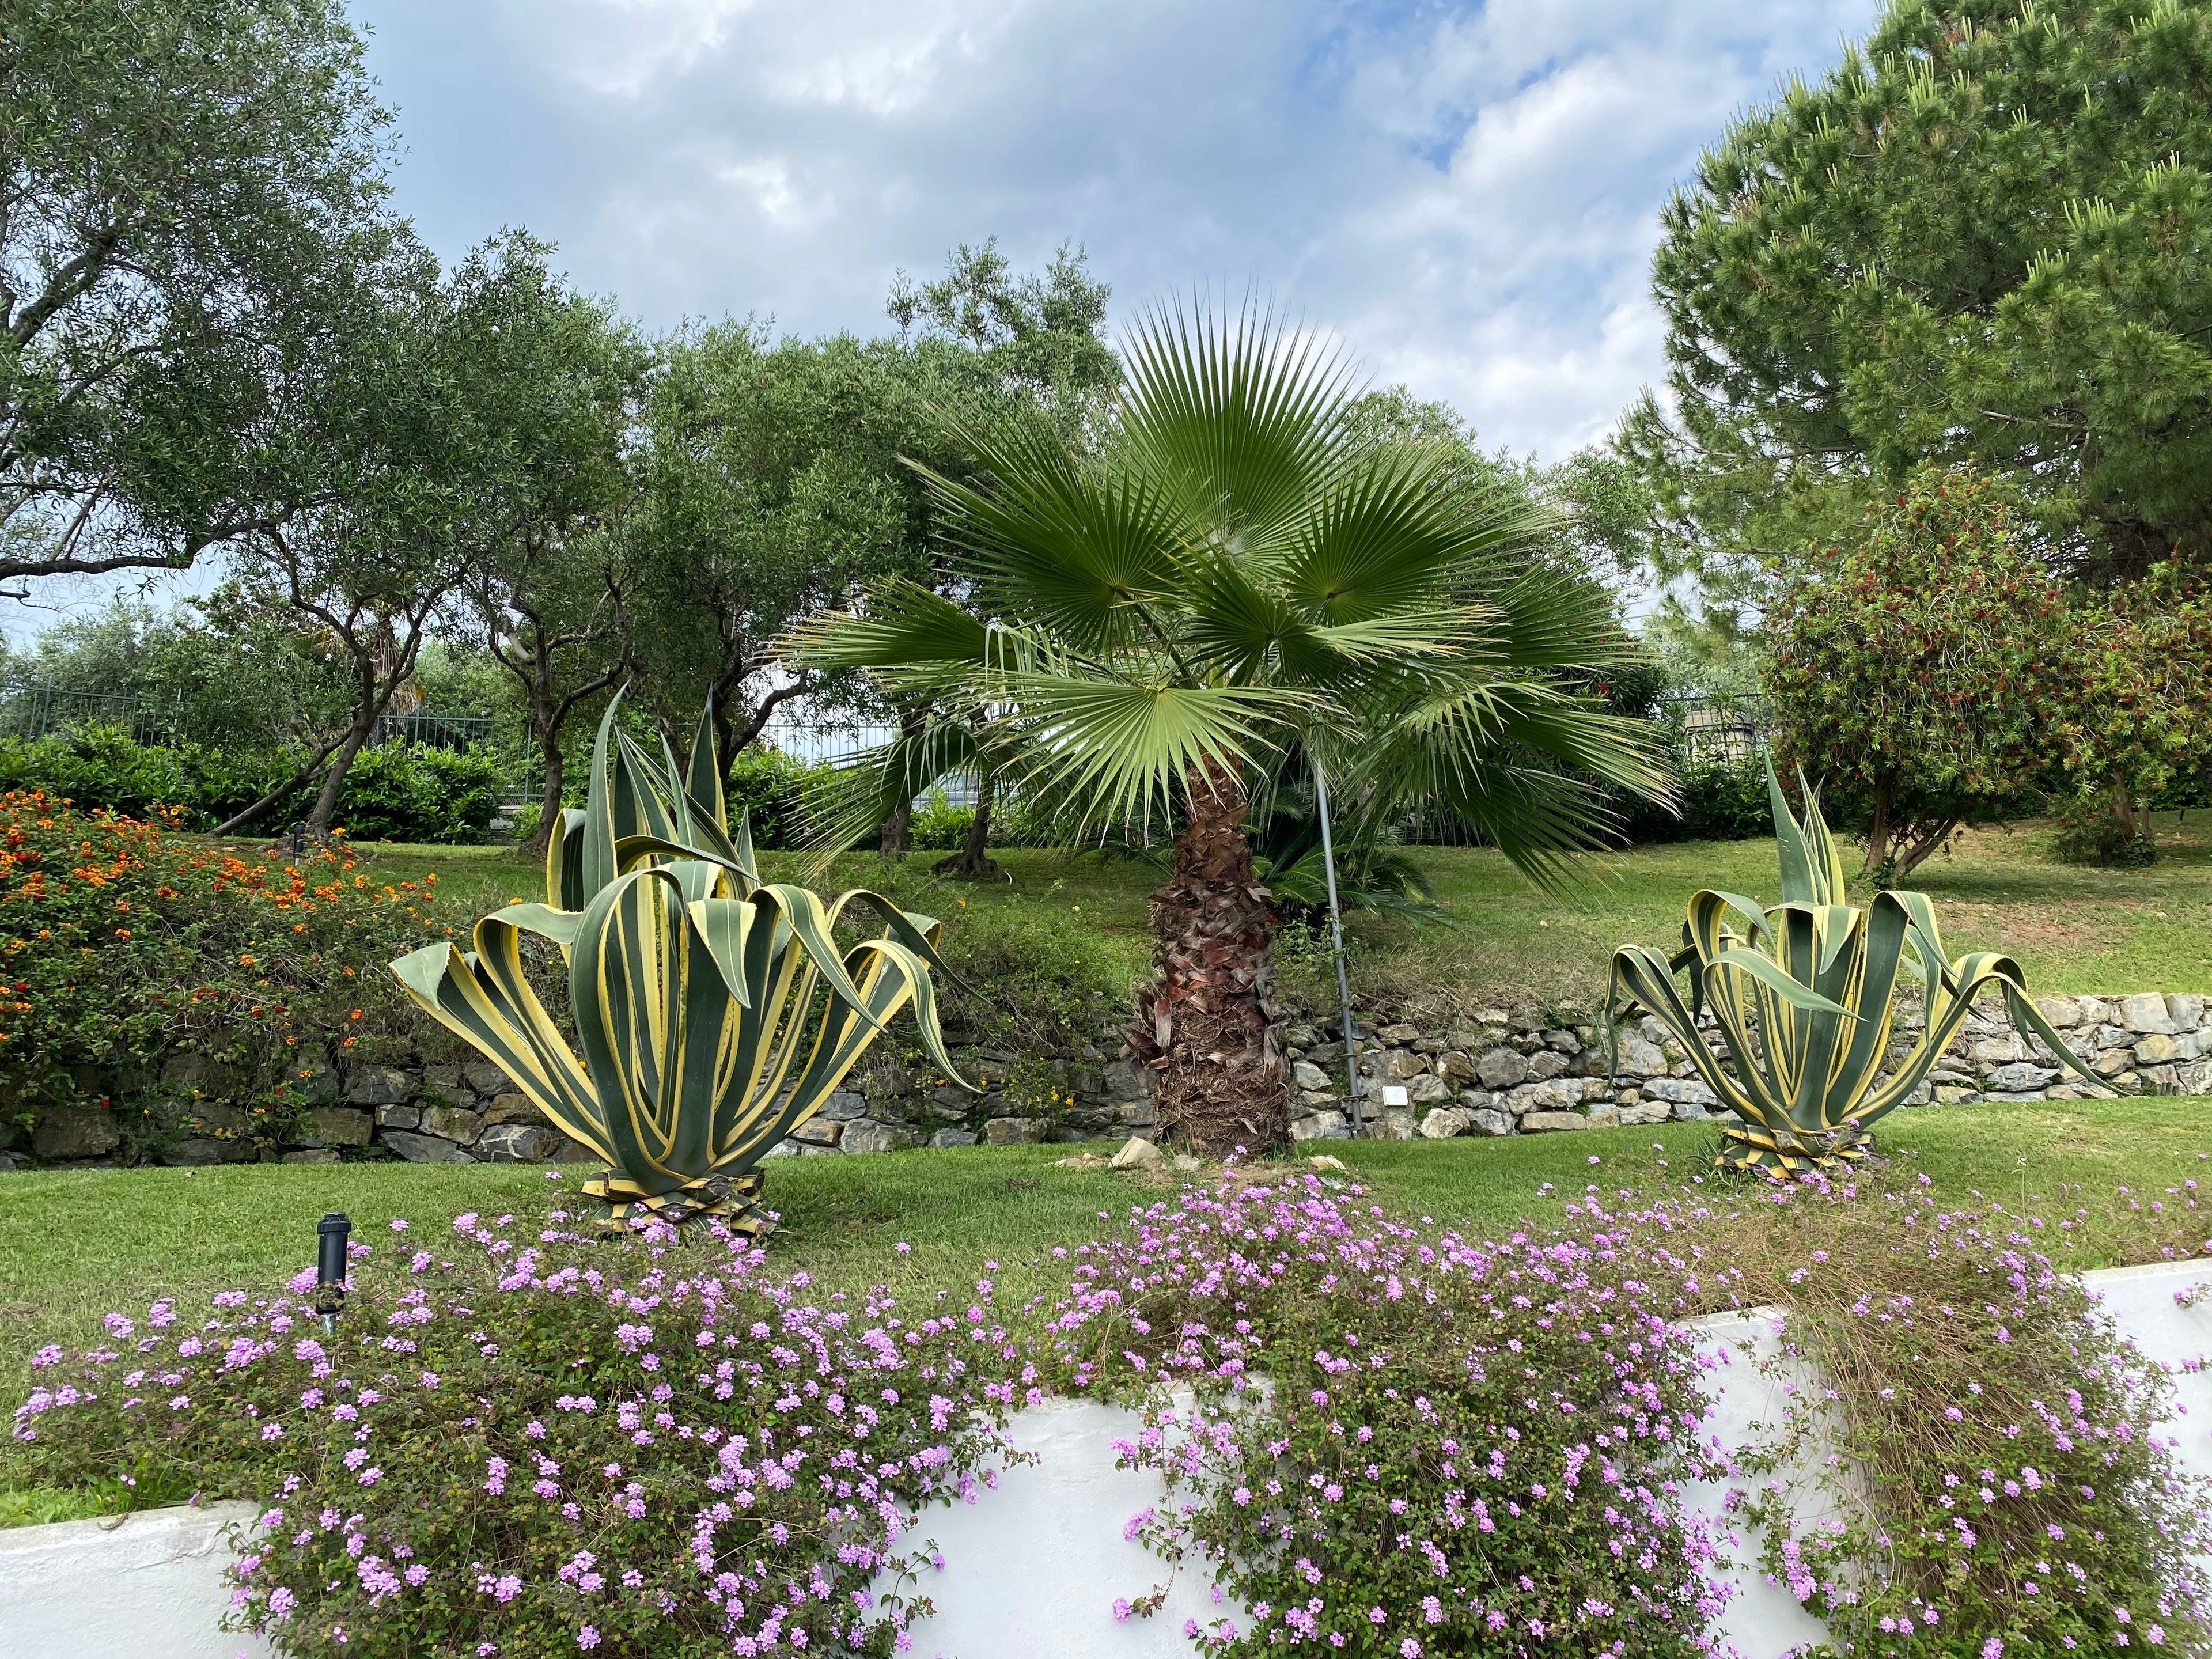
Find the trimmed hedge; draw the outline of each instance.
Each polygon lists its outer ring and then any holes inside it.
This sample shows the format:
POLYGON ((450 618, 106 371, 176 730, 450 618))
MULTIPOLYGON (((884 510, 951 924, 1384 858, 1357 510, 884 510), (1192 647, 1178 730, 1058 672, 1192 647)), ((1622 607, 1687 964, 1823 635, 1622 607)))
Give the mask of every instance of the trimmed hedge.
MULTIPOLYGON (((228 751, 185 741, 173 747, 141 744, 117 728, 94 725, 33 741, 0 738, 0 791, 40 793, 88 810, 105 810, 139 818, 161 807, 172 810, 182 827, 205 830, 224 821, 284 781, 297 763, 288 757, 228 751)), ((451 843, 483 842, 507 778, 501 761, 482 750, 459 750, 414 744, 387 744, 363 750, 351 766, 335 819, 353 839, 451 843)), ((263 819, 264 828, 278 828, 305 814, 313 800, 313 786, 279 803, 263 819)))

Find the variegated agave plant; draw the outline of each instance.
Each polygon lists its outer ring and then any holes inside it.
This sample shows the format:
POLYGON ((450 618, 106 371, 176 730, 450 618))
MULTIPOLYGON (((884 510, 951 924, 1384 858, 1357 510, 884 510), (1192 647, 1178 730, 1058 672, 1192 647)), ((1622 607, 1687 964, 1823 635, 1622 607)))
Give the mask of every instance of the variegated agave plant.
POLYGON ((957 1079, 937 1022, 932 979, 942 924, 860 889, 825 900, 807 888, 761 882, 744 820, 730 833, 711 719, 703 714, 684 767, 665 743, 655 758, 619 729, 611 707, 595 742, 586 807, 564 811, 548 848, 545 903, 515 903, 477 922, 472 952, 436 944, 394 962, 393 971, 422 1009, 496 1062, 557 1127, 608 1163, 607 1174, 585 1186, 619 1218, 646 1212, 674 1220, 707 1212, 757 1227, 762 1159, 819 1109, 891 1018, 911 1000, 923 1042, 945 1076, 957 1079), (528 983, 521 945, 526 934, 551 941, 566 960, 580 1060, 528 983), (884 932, 840 951, 837 922, 854 908, 872 910, 884 932))
POLYGON ((2023 973, 2014 959, 1992 951, 1947 958, 1929 897, 1916 892, 1880 890, 1866 909, 1848 904, 1844 865, 1820 811, 1817 792, 1799 775, 1807 811, 1802 825, 1791 814, 1770 764, 1767 774, 1780 860, 1783 901, 1771 907, 1733 893, 1702 890, 1689 899, 1681 949, 1670 957, 1644 945, 1623 945, 1613 957, 1605 1018, 1616 1042, 1620 1018, 1649 1011, 1685 1050, 1703 1079, 1742 1121, 1723 1126, 1719 1164, 1794 1172, 1864 1156, 1872 1146, 1871 1127, 1913 1092, 1961 1026, 1977 994, 1993 986, 2003 995, 2018 1030, 2039 1035, 2063 1064, 2099 1084, 2028 1000, 2023 973), (1917 1043, 1886 1077, 1878 1077, 1891 1042, 1893 994, 1904 972, 1928 986, 1926 1022, 1917 1043), (1730 1063, 1726 1066, 1706 1048, 1698 1016, 1711 1007, 1730 1063), (1675 987, 1676 975, 1687 975, 1687 997, 1675 987))

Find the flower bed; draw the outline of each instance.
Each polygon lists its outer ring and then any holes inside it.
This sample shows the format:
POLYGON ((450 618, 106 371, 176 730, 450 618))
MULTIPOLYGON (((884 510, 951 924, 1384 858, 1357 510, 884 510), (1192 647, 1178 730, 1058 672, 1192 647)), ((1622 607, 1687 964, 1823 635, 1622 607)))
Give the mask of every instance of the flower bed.
MULTIPOLYGON (((332 1339, 288 1295, 224 1294, 205 1315, 114 1316, 105 1346, 72 1359, 48 1350, 4 1474, 12 1480, 103 1487, 119 1502, 240 1495, 264 1506, 264 1531, 237 1568, 237 1613, 294 1654, 685 1654, 897 1650, 918 1603, 917 1515, 989 1480, 1008 1413, 1059 1394, 1139 1404, 1146 1416, 1120 1457, 1167 1482, 1168 1498, 1129 1516, 1128 1536, 1222 1589, 1219 1611, 1186 1627, 1199 1650, 1241 1656, 1307 1647, 1369 1656, 1705 1652, 1728 1543, 1697 1523, 1685 1491, 1726 1474, 1703 1449, 1691 1314, 1783 1303, 1798 1353, 1831 1376, 1803 1424, 1872 1474, 1841 1489, 1843 1528, 1792 1532, 1770 1504, 1771 1568, 1858 1651, 1919 1656, 2212 1645, 2186 1558, 2208 1546, 2198 1497, 2154 1435, 2165 1382, 2087 1309, 2046 1255, 2069 1226, 1942 1204, 1917 1182, 1770 1188, 1695 1177, 1657 1196, 1588 1189, 1562 1231, 1486 1242, 1386 1213, 1345 1176, 1231 1171, 1050 1255, 1068 1288, 1002 1315, 992 1282, 829 1291, 726 1236, 678 1244, 665 1229, 592 1243, 557 1204, 542 1218, 461 1217, 452 1231, 358 1249, 351 1305, 332 1339)), ((2132 1211, 2148 1256, 2212 1251, 2192 1182, 2132 1211)), ((1164 1584, 1101 1585, 1098 1616, 1152 1616, 1164 1584)))
POLYGON ((15 1416, 21 1463, 34 1479, 106 1482, 149 1498, 243 1494, 267 1504, 258 1539, 235 1567, 237 1620, 273 1632, 294 1654, 445 1652, 738 1655, 822 1644, 888 1653, 907 1610, 864 1595, 876 1574, 903 1565, 896 1543, 915 1507, 969 1492, 1014 1391, 1012 1353, 983 1284, 969 1297, 830 1294, 810 1302, 807 1278, 770 1274, 762 1249, 731 1237, 678 1251, 665 1227, 611 1249, 588 1242, 556 1208, 543 1227, 465 1214, 443 1236, 356 1246, 350 1305, 332 1336, 294 1297, 225 1293, 204 1319, 157 1303, 142 1322, 118 1315, 76 1380, 36 1391, 15 1416))

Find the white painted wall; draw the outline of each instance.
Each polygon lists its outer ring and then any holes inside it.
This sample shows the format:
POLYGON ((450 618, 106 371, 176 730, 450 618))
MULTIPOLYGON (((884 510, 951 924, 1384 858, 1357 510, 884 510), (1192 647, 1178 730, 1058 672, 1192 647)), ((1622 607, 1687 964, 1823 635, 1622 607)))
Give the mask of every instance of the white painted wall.
MULTIPOLYGON (((1187 1567, 1178 1577, 1121 1532, 1127 1517, 1163 1496, 1156 1477, 1115 1468, 1111 1441, 1137 1434, 1137 1415, 1091 1401, 1054 1401, 1017 1415, 1009 1430, 1014 1446, 1039 1460, 1009 1470, 974 1504, 926 1511, 907 1542, 933 1544, 946 1562, 918 1585, 936 1611, 914 1626, 919 1659, 1184 1659, 1192 1650, 1181 1629, 1193 1617, 1204 1626, 1224 1613, 1249 1625, 1243 1607, 1212 1601, 1210 1584, 1187 1567), (1165 1583, 1170 1593, 1152 1619, 1115 1622, 1110 1606, 1165 1583)), ((251 1517, 251 1505, 224 1504, 0 1532, 0 1659, 267 1659, 268 1648, 250 1638, 220 1635, 223 1523, 251 1517)), ((2179 1307, 2175 1293, 2212 1283, 2212 1259, 2086 1274, 2121 1331, 2175 1376, 2178 1411, 2160 1430, 2177 1436, 2186 1468, 2212 1475, 2212 1295, 2179 1307)), ((1753 1313, 1697 1321, 1711 1408, 1701 1432, 1727 1452, 1742 1447, 1756 1424, 1780 1421, 1782 1380, 1762 1377, 1754 1363, 1778 1352, 1773 1315, 1753 1313)), ((1782 1588, 1743 1572, 1721 1632, 1748 1659, 1771 1659, 1826 1632, 1782 1588)), ((1726 1482, 1692 1488, 1690 1503, 1717 1528, 1726 1482)), ((1755 1560, 1757 1540, 1741 1537, 1731 1553, 1755 1560)))
POLYGON ((907 1540, 932 1540, 946 1563, 942 1571, 924 1571, 916 1593, 929 1598, 938 1612, 913 1626, 915 1659, 1187 1659, 1194 1650, 1182 1629, 1194 1617, 1203 1627, 1225 1614, 1249 1630, 1249 1613, 1237 1602, 1214 1602, 1210 1581, 1187 1568, 1176 1574, 1139 1543, 1123 1540, 1122 1527, 1133 1515, 1163 1500, 1164 1485, 1156 1474, 1115 1468, 1114 1439, 1137 1437, 1144 1420, 1133 1412, 1080 1399, 1054 1400, 1021 1412, 1009 1425, 1008 1437, 1018 1451, 1038 1455, 1039 1462, 1016 1465, 1001 1474, 997 1492, 980 1492, 975 1504, 927 1510, 907 1540), (1159 1586, 1168 1588, 1168 1600, 1154 1615, 1116 1623, 1110 1609, 1116 1597, 1133 1601, 1159 1586))
POLYGON ((99 1520, 0 1530, 0 1659, 268 1659, 270 1646, 258 1637, 222 1634, 218 1622, 229 1602, 220 1577, 230 1557, 222 1535, 227 1524, 250 1522, 257 1510, 248 1503, 225 1503, 199 1508, 175 1507, 99 1520))

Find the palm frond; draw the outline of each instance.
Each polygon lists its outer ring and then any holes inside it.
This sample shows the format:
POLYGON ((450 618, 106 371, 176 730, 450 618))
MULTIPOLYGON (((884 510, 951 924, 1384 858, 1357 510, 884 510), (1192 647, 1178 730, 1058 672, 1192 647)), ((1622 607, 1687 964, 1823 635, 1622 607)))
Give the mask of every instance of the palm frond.
POLYGON ((1007 685, 1021 741, 1010 766, 1019 787, 1066 822, 1077 836, 1107 822, 1167 817, 1174 795, 1211 765, 1227 764, 1242 775, 1278 730, 1303 714, 1308 701, 1297 692, 1273 687, 1200 687, 1025 675, 1007 685))
POLYGON ((1354 385, 1351 362, 1324 337, 1293 330, 1272 313, 1247 304, 1231 321, 1171 305, 1146 312, 1130 330, 1123 349, 1127 377, 1116 438, 1129 464, 1170 491, 1233 552, 1244 542, 1266 542, 1309 514, 1313 485, 1340 458, 1343 414, 1354 385))

